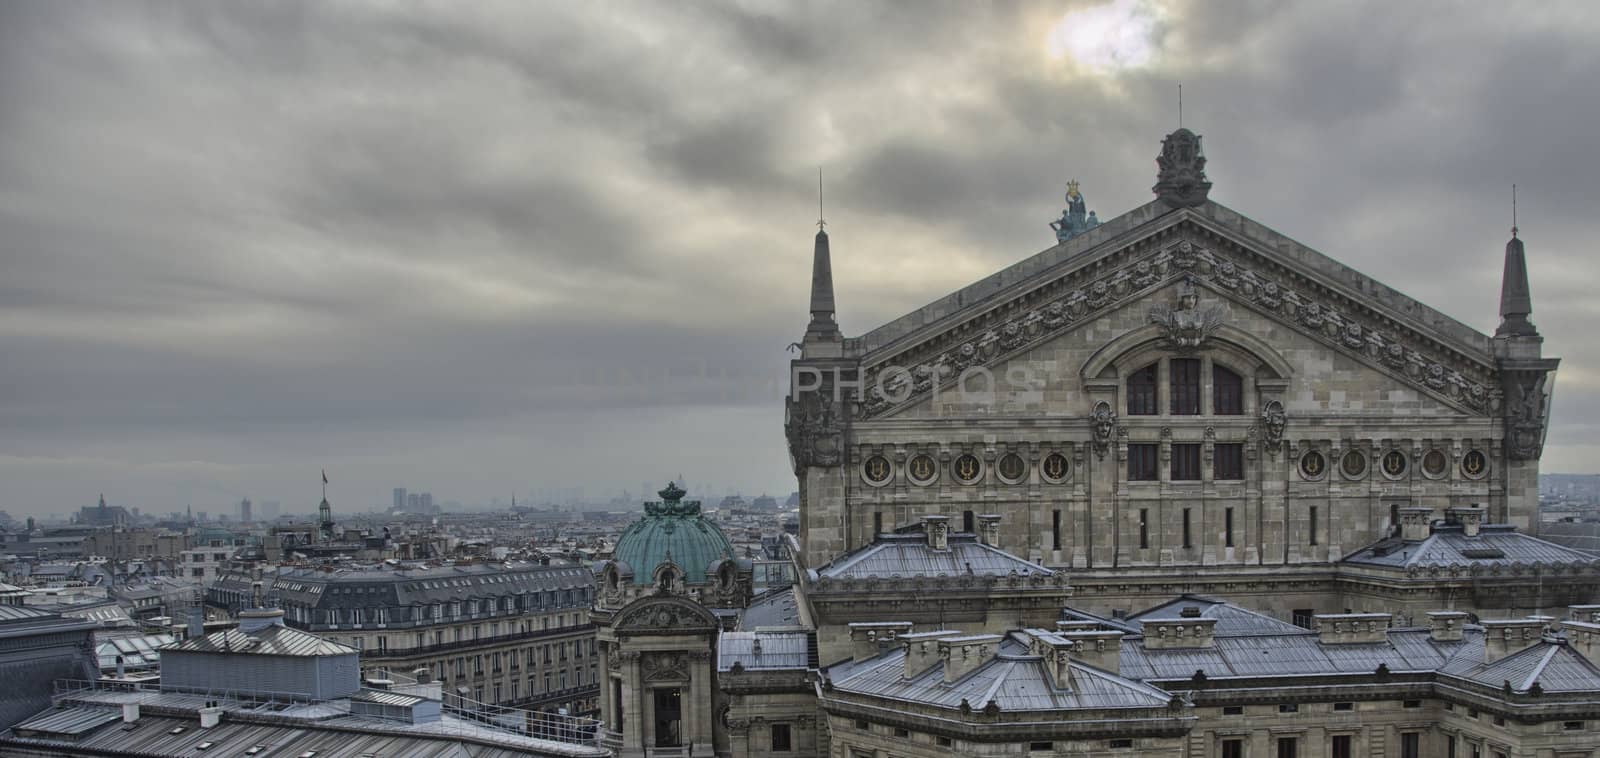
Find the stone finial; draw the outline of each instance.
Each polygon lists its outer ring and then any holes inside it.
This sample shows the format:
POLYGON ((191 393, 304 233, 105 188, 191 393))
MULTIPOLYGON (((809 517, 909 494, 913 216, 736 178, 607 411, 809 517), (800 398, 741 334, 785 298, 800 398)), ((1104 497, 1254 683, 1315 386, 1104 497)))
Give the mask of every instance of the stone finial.
POLYGON ((1206 161, 1201 144, 1201 137, 1185 128, 1180 128, 1163 138, 1161 154, 1157 157, 1158 169, 1158 180, 1152 189, 1158 198, 1176 207, 1192 207, 1205 203, 1212 183, 1207 180, 1204 169, 1206 161))
POLYGON ((1540 337, 1537 328, 1528 318, 1532 313, 1531 296, 1524 246, 1513 230, 1513 235, 1506 245, 1500 305, 1501 322, 1495 333, 1495 337, 1540 337))
POLYGON ((811 318, 804 337, 803 343, 843 340, 835 319, 835 302, 831 268, 829 239, 825 230, 819 230, 815 237, 810 309, 811 318))

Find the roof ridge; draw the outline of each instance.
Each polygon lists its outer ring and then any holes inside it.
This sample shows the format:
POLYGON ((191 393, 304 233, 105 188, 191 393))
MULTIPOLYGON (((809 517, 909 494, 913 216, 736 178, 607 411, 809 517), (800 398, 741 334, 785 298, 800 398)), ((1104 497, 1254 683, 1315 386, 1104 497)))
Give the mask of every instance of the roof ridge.
POLYGON ((1562 645, 1548 644, 1549 650, 1547 650, 1540 661, 1531 670, 1518 689, 1524 691, 1528 690, 1534 682, 1536 682, 1555 655, 1562 649, 1562 645))

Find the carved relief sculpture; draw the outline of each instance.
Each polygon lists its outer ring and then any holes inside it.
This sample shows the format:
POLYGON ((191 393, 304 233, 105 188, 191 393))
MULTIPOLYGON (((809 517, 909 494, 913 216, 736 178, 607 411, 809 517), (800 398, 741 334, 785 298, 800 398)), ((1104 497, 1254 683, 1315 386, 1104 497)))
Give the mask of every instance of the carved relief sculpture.
POLYGON ((1204 342, 1228 317, 1228 308, 1220 302, 1201 308, 1192 277, 1186 277, 1181 287, 1176 307, 1163 303, 1157 303, 1151 306, 1146 319, 1160 328, 1168 345, 1179 352, 1191 352, 1200 348, 1204 342))
POLYGON ((1103 459, 1107 452, 1115 431, 1117 415, 1108 402, 1102 401, 1097 403, 1090 417, 1094 446, 1098 457, 1103 459))
POLYGON ((1281 446, 1286 425, 1286 415, 1283 405, 1278 400, 1272 400, 1265 404, 1262 414, 1262 426, 1265 431, 1263 443, 1270 455, 1275 456, 1281 446))
POLYGON ((835 410, 835 404, 824 390, 802 392, 798 399, 791 397, 786 400, 786 435, 795 472, 800 473, 810 466, 839 466, 842 450, 842 436, 835 410))

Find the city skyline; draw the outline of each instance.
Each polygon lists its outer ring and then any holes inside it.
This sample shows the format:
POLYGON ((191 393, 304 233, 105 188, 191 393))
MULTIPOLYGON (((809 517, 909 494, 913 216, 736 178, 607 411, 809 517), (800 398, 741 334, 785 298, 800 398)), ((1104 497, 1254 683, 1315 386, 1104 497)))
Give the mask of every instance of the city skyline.
POLYGON ((334 503, 383 504, 397 482, 423 482, 443 499, 482 503, 543 479, 596 492, 695 471, 750 496, 794 489, 780 424, 788 352, 805 327, 818 166, 823 170, 840 323, 847 336, 917 307, 1055 243, 1048 227, 1072 178, 1104 221, 1149 200, 1153 149, 1177 121, 1176 86, 1184 85, 1184 124, 1205 136, 1217 199, 1486 333, 1493 332, 1513 181, 1545 353, 1563 356, 1544 471, 1583 473, 1592 468, 1600 359, 1585 338, 1598 273, 1587 261, 1588 127, 1600 103, 1561 90, 1600 71, 1587 42, 1600 28, 1582 6, 1551 4, 1506 14, 1445 14, 1425 6, 1254 7, 1122 2, 1110 6, 1127 33, 1115 47, 1083 46, 1062 17, 1084 4, 747 10, 619 5, 599 16, 560 6, 488 9, 7 4, 0 15, 0 268, 0 449, 1 507, 18 518, 76 511, 100 493, 153 514, 194 507, 225 514, 244 497, 282 501, 285 513, 314 509, 325 466, 334 503))

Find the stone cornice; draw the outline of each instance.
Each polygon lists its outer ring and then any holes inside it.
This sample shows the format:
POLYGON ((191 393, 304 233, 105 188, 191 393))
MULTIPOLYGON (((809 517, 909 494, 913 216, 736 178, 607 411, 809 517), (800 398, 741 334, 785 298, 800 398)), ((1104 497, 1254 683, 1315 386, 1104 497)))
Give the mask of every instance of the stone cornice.
POLYGON ((853 719, 858 719, 975 742, 1017 742, 1033 739, 1093 739, 1142 736, 1177 737, 1187 735, 1198 718, 1187 704, 1179 708, 1094 710, 1090 709, 1065 709, 1014 711, 1001 711, 993 715, 985 714, 980 706, 965 716, 956 710, 863 694, 823 688, 818 705, 827 714, 853 719))
POLYGON ((1017 291, 958 320, 954 315, 926 329, 927 338, 899 340, 862 356, 864 386, 860 415, 866 419, 916 404, 938 386, 952 386, 962 371, 975 366, 995 366, 1062 333, 1184 278, 1191 278, 1230 301, 1269 315, 1303 334, 1389 374, 1448 405, 1471 414, 1489 415, 1499 411, 1498 382, 1491 356, 1424 326, 1410 323, 1350 289, 1327 281, 1327 275, 1281 261, 1218 229, 1202 215, 1186 211, 1113 252, 1087 256, 1053 278, 1017 291))

